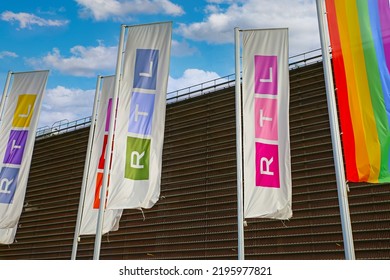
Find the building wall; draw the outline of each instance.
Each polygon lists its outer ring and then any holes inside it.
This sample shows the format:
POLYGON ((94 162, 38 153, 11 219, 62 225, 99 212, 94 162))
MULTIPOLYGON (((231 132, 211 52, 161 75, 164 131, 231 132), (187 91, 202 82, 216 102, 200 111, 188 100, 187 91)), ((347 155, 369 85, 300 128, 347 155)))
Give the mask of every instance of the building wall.
MULTIPOLYGON (((235 122, 234 87, 227 87, 218 91, 167 105, 167 110, 164 147, 161 198, 153 208, 142 212, 138 210, 125 210, 120 223, 120 229, 102 237, 101 259, 237 259, 236 159, 235 142, 235 122)), ((246 259, 344 259, 344 254, 326 99, 322 67, 322 62, 290 70, 291 95, 290 104, 290 124, 293 189, 293 217, 288 221, 261 219, 248 219, 245 229, 245 249, 246 259)), ((35 146, 25 203, 15 243, 10 245, 0 245, 0 259, 70 259, 89 129, 85 128, 76 131, 38 140, 35 146)), ((390 259, 390 185, 350 184, 349 198, 356 257, 360 259, 390 259)), ((81 236, 77 259, 92 259, 94 243, 94 237, 81 236)))

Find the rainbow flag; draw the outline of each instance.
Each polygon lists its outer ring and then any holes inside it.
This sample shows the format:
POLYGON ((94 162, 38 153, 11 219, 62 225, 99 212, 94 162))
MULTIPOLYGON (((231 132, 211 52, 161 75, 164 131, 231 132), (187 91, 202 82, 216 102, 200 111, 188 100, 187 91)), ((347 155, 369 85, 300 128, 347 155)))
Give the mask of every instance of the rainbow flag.
POLYGON ((331 43, 338 105, 342 134, 347 180, 354 182, 368 182, 375 183, 390 182, 390 156, 389 152, 390 140, 390 77, 389 73, 390 65, 390 5, 389 0, 326 0, 326 6, 329 32, 331 43))

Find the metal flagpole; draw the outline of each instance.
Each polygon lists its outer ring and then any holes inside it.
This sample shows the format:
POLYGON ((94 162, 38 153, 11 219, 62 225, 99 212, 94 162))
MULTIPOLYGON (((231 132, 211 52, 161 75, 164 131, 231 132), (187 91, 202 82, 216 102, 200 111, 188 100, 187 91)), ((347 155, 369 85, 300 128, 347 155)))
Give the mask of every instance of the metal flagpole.
POLYGON ((89 170, 90 160, 93 143, 93 139, 95 132, 96 114, 99 101, 100 84, 103 76, 98 75, 97 80, 92 117, 90 127, 88 143, 85 161, 83 179, 81 188, 79 204, 75 230, 73 243, 71 259, 75 261, 77 254, 78 241, 80 231, 82 215, 85 197, 87 178, 89 170))
POLYGON ((7 94, 8 96, 8 91, 12 74, 14 73, 10 71, 9 70, 7 77, 3 93, 0 104, 0 125, 1 123, 1 122, 3 114, 3 110, 6 100, 7 94))
POLYGON ((316 0, 321 44, 323 59, 323 63, 326 89, 331 133, 333 152, 336 176, 340 213, 344 244, 345 256, 347 260, 355 260, 355 255, 349 209, 347 193, 347 189, 341 145, 339 126, 337 115, 336 104, 331 64, 328 47, 329 45, 326 35, 325 22, 325 10, 323 4, 323 0, 316 0))
POLYGON ((122 61, 123 52, 124 38, 126 27, 125 25, 121 25, 121 30, 119 43, 118 50, 115 81, 114 89, 113 102, 109 126, 109 131, 106 149, 105 158, 104 170, 103 177, 103 183, 101 189, 100 202, 95 241, 93 259, 98 260, 100 255, 101 241, 102 237, 103 223, 105 207, 107 187, 110 168, 112 148, 112 143, 113 139, 115 118, 117 109, 117 102, 119 91, 119 84, 121 75, 122 61))
POLYGON ((240 31, 237 27, 234 29, 235 41, 235 95, 236 127, 236 141, 237 175, 237 202, 238 236, 238 260, 245 260, 244 245, 244 228, 243 205, 243 196, 242 177, 243 179, 242 170, 242 144, 241 111, 241 95, 240 62, 240 31))

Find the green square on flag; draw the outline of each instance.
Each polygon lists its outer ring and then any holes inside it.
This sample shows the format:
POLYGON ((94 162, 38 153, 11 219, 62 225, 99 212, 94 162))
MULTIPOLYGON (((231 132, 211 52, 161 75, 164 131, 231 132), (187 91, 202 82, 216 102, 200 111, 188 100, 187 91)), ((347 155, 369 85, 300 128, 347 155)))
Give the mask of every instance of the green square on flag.
POLYGON ((133 180, 149 180, 149 173, 150 151, 150 147, 151 139, 145 139, 133 137, 127 137, 126 156, 125 174, 125 178, 133 180))

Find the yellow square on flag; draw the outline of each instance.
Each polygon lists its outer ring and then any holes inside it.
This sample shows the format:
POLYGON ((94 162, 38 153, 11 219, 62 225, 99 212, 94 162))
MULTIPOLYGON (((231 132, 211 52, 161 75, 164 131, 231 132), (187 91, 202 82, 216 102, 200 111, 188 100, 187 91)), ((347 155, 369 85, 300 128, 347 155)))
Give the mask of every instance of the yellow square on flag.
POLYGON ((36 94, 21 94, 23 95, 19 95, 17 105, 14 113, 12 125, 14 127, 21 127, 19 128, 29 127, 31 119, 33 114, 35 101, 36 99, 36 94))

